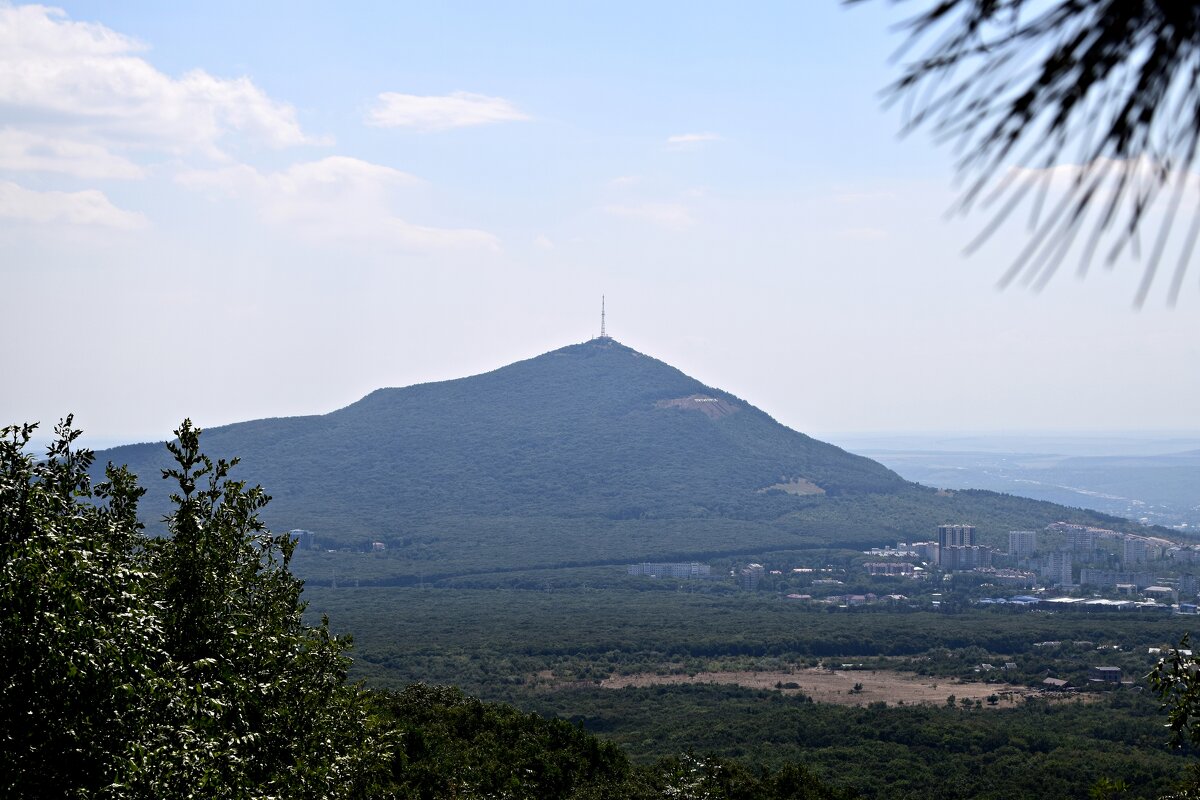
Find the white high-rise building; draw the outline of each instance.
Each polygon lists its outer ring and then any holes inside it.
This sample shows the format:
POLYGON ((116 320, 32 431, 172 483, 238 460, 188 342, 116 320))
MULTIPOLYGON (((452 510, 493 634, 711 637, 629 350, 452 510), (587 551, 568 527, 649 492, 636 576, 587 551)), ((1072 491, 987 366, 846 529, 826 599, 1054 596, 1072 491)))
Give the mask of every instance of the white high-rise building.
POLYGON ((1037 548, 1035 531, 1022 530, 1020 531, 1009 531, 1009 537, 1008 554, 1019 559, 1027 558, 1031 557, 1037 548))
POLYGON ((1125 566, 1135 564, 1147 562, 1147 543, 1144 539, 1130 536, 1123 539, 1122 559, 1125 566))
POLYGON ((1068 587, 1074 585, 1072 577, 1072 553, 1068 551, 1054 551, 1042 557, 1041 576, 1052 585, 1068 587))

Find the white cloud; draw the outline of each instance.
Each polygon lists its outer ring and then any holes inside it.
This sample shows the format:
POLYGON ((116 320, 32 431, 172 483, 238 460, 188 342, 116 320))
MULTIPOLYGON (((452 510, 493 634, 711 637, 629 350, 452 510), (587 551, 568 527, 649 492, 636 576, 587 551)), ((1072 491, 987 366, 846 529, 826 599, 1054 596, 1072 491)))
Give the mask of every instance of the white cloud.
MULTIPOLYGON (((1096 193, 1102 197, 1111 196, 1124 176, 1132 186, 1144 186, 1166 178, 1166 182, 1175 182, 1181 175, 1179 170, 1146 155, 1124 160, 1101 157, 1085 164, 1059 164, 1049 167, 1010 167, 1003 180, 1015 183, 1032 182, 1041 185, 1045 183, 1052 189, 1065 190, 1081 182, 1087 186, 1094 176, 1104 176, 1098 181, 1096 193)), ((1200 176, 1193 171, 1182 176, 1190 183, 1200 182, 1200 176)))
POLYGON ((693 133, 674 135, 667 138, 666 142, 668 149, 694 149, 702 146, 710 142, 721 141, 723 137, 718 134, 710 132, 693 133))
POLYGON ((368 112, 365 122, 370 125, 380 127, 406 127, 432 131, 502 122, 528 120, 528 116, 519 110, 506 99, 459 91, 443 96, 424 96, 387 92, 379 94, 377 105, 368 112))
POLYGON ((0 107, 23 120, 21 128, 27 135, 56 143, 31 168, 76 174, 95 173, 110 177, 129 177, 132 170, 113 150, 155 151, 223 158, 222 142, 235 134, 275 148, 314 142, 302 131, 291 106, 271 99, 248 78, 222 79, 196 69, 176 79, 161 72, 136 54, 146 48, 138 42, 99 24, 70 20, 62 10, 38 6, 0 6, 0 107))
POLYGON ((638 184, 642 180, 641 176, 633 175, 617 176, 609 181, 610 186, 619 187, 630 186, 638 184))
POLYGON ((318 161, 297 164, 279 172, 265 173, 247 165, 182 173, 176 181, 188 188, 213 191, 250 203, 264 221, 285 228, 298 237, 320 242, 354 240, 382 241, 410 249, 478 248, 498 250, 498 240, 492 234, 476 229, 431 227, 411 223, 399 217, 391 209, 393 192, 423 183, 418 178, 396 169, 347 157, 329 157, 318 161))
POLYGON ((96 144, 3 127, 0 131, 0 170, 55 172, 86 179, 136 179, 144 176, 144 170, 134 163, 96 144))
POLYGON ((543 234, 540 234, 534 238, 534 245, 538 248, 544 250, 553 250, 555 246, 554 242, 548 237, 543 234))
POLYGON ((142 214, 122 210, 113 205, 102 192, 95 190, 72 192, 51 191, 43 192, 26 189, 14 183, 0 180, 0 217, 40 223, 56 223, 63 222, 74 225, 89 225, 126 230, 136 230, 146 227, 148 222, 142 214))
POLYGON ((611 215, 638 219, 671 230, 682 230, 693 226, 695 222, 687 208, 681 204, 659 203, 642 203, 640 204, 616 204, 605 206, 604 211, 611 215))
POLYGON ((268 193, 280 196, 302 196, 330 201, 370 195, 374 199, 380 199, 387 187, 419 185, 422 180, 402 171, 348 157, 332 156, 318 161, 299 163, 279 172, 264 174, 245 164, 214 170, 195 170, 182 173, 177 177, 177 182, 190 188, 216 189, 228 194, 236 196, 249 190, 256 193, 268 193))

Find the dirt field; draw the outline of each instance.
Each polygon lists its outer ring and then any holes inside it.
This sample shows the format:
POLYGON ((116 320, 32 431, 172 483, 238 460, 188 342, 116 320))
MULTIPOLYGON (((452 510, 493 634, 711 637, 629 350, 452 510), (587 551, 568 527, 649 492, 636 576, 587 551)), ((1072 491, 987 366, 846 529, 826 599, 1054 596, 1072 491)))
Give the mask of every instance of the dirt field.
POLYGON ((1042 694, 1036 690, 1002 684, 970 683, 926 677, 904 672, 860 670, 828 670, 817 668, 808 668, 789 672, 726 671, 671 675, 644 674, 610 677, 599 684, 605 688, 694 683, 734 684, 748 688, 780 690, 787 694, 804 693, 817 702, 861 706, 882 701, 889 705, 906 704, 944 704, 948 696, 981 700, 985 708, 1010 706, 1021 701, 1025 696, 1042 694), (990 707, 985 699, 992 694, 999 696, 999 703, 990 707), (855 684, 861 684, 861 690, 854 691, 855 684))

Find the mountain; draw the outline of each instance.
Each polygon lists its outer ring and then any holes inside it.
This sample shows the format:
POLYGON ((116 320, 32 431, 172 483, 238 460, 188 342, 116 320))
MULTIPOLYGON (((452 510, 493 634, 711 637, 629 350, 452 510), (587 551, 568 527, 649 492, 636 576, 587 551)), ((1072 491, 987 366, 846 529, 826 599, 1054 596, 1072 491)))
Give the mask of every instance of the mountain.
MULTIPOLYGON (((992 519, 998 540, 1006 527, 1062 518, 1064 509, 996 495, 938 494, 908 482, 880 464, 789 429, 736 396, 705 385, 666 364, 606 337, 566 347, 480 375, 451 381, 377 390, 350 406, 324 415, 258 420, 208 429, 201 440, 210 457, 241 457, 235 477, 263 485, 274 499, 262 517, 271 528, 312 531, 301 543, 306 550, 371 550, 374 541, 387 549, 351 568, 367 580, 387 582, 467 573, 671 558, 695 558, 832 545, 851 546, 928 535, 933 525, 951 519, 992 519)), ((138 444, 98 452, 97 463, 127 463, 149 489, 142 511, 151 528, 168 508, 166 482, 150 479, 169 463, 163 444, 138 444)), ((310 558, 301 565, 323 574, 310 558)))

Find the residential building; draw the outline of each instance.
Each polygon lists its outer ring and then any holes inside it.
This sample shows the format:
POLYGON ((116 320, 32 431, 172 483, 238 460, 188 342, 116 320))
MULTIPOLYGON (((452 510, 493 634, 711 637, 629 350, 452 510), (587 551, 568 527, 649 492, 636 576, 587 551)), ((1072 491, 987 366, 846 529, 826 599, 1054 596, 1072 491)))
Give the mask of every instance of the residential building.
POLYGON ((1121 584, 1126 584, 1138 587, 1146 587, 1154 584, 1156 579, 1154 573, 1147 572, 1115 571, 1087 568, 1082 568, 1080 572, 1080 584, 1102 588, 1116 588, 1121 584))
POLYGON ((760 564, 752 563, 739 570, 737 575, 739 587, 747 591, 754 591, 757 587, 764 574, 764 567, 760 564))
POLYGON ((1009 531, 1008 535, 1009 539, 1008 554, 1019 559, 1023 559, 1031 557, 1037 548, 1035 531, 1022 530, 1020 531, 1009 531))
POLYGON ((1111 666, 1093 666, 1089 668, 1089 681, 1098 681, 1116 683, 1120 684, 1122 676, 1122 671, 1119 667, 1111 666))
POLYGON ((979 566, 990 566, 990 550, 987 559, 987 563, 977 563, 975 551, 965 552, 961 548, 972 548, 976 546, 975 533, 975 526, 963 524, 945 524, 938 526, 938 544, 937 563, 943 570, 955 570, 972 569, 979 566))
POLYGON ((646 563, 629 565, 628 570, 628 575, 644 576, 658 578, 662 577, 684 579, 705 578, 711 576, 711 565, 694 562, 660 563, 646 563))
POLYGON ((1138 564, 1147 562, 1147 544, 1146 540, 1138 537, 1129 536, 1124 538, 1122 546, 1122 562, 1123 566, 1128 566, 1132 564, 1138 564))
POLYGON ((1073 585, 1072 562, 1072 553, 1068 551, 1055 551, 1042 556, 1041 576, 1052 585, 1068 587, 1073 585))
POLYGON ((945 571, 959 571, 990 567, 992 550, 986 546, 972 545, 968 546, 950 546, 943 548, 939 548, 939 566, 945 571))
POLYGON ((945 524, 938 526, 938 539, 939 549, 954 546, 972 546, 976 544, 976 529, 974 525, 958 524, 945 524))
POLYGON ((297 542, 297 546, 301 549, 316 549, 315 536, 312 531, 303 529, 293 529, 288 532, 291 538, 297 542))
POLYGON ((915 564, 904 562, 872 562, 862 564, 868 574, 874 576, 886 576, 890 575, 905 576, 912 575, 915 570, 915 564))
POLYGON ((1200 563, 1200 551, 1193 547, 1176 547, 1168 549, 1167 556, 1178 563, 1185 564, 1195 564, 1200 563))
POLYGON ((1067 531, 1067 535, 1066 546, 1071 550, 1077 552, 1089 552, 1096 549, 1096 534, 1094 530, 1073 528, 1067 531))
POLYGON ((933 563, 937 562, 938 544, 936 541, 926 541, 922 542, 913 542, 908 545, 909 550, 913 552, 923 561, 933 563))
POLYGON ((1036 576, 1030 572, 1007 569, 996 569, 988 574, 988 580, 995 585, 1010 588, 1031 588, 1036 582, 1036 576))

